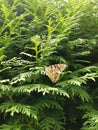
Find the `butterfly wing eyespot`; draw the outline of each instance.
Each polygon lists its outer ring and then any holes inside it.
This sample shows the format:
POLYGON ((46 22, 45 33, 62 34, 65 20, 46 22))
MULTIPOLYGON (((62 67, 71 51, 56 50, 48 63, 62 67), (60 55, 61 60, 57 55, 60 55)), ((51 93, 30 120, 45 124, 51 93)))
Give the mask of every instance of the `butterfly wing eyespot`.
POLYGON ((63 70, 64 71, 66 67, 66 64, 53 64, 55 65, 46 66, 45 68, 45 72, 48 77, 49 77, 52 82, 52 83, 56 83, 58 81, 59 77, 63 70))

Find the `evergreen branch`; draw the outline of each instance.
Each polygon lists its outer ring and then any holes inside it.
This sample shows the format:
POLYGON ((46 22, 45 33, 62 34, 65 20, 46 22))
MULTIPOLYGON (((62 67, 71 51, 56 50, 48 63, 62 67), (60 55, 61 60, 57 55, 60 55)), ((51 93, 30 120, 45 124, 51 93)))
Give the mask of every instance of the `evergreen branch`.
POLYGON ((88 101, 91 100, 90 96, 84 88, 86 88, 84 86, 80 85, 80 81, 79 84, 77 81, 73 82, 69 82, 66 81, 62 82, 61 82, 57 84, 57 85, 61 87, 68 93, 69 93, 70 97, 73 96, 71 97, 76 96, 77 96, 81 98, 82 101, 86 101, 84 100, 88 101))
POLYGON ((57 130, 64 130, 63 124, 64 125, 61 121, 60 121, 55 118, 47 117, 43 117, 45 118, 41 120, 43 121, 40 122, 41 129, 43 130, 47 130, 45 129, 50 130, 50 129, 57 130))
POLYGON ((56 101, 54 101, 47 99, 42 99, 41 101, 37 102, 38 103, 33 106, 38 110, 43 110, 45 108, 57 109, 61 111, 63 110, 63 109, 60 104, 56 101))
POLYGON ((2 103, 0 106, 0 110, 3 114, 3 112, 8 113, 10 113, 11 116, 14 116, 16 112, 18 115, 19 113, 27 116, 30 117, 34 118, 36 121, 38 118, 37 114, 38 114, 37 110, 32 106, 30 106, 18 103, 12 102, 4 102, 6 103, 2 103))
POLYGON ((3 92, 12 92, 12 87, 9 85, 2 85, 1 83, 0 88, 0 90, 3 92))
POLYGON ((56 94, 61 96, 65 96, 69 97, 69 94, 64 90, 60 88, 57 88, 42 84, 29 84, 27 85, 21 86, 14 88, 16 87, 12 87, 7 85, 2 85, 0 89, 4 92, 11 94, 9 93, 14 94, 16 93, 20 95, 21 94, 29 94, 34 91, 38 92, 38 93, 42 92, 43 95, 48 94, 54 94, 52 95, 56 94))
POLYGON ((21 129, 23 125, 21 124, 16 123, 18 124, 15 123, 15 124, 10 123, 12 124, 8 123, 10 124, 3 124, 0 126, 0 130, 9 130, 13 129, 17 130, 21 130, 21 129))
POLYGON ((29 94, 33 91, 35 91, 39 93, 42 92, 43 95, 48 94, 52 93, 50 94, 56 94, 61 96, 65 96, 69 97, 69 94, 64 90, 60 88, 57 88, 42 84, 31 84, 33 85, 30 84, 28 85, 20 86, 16 88, 14 88, 14 93, 25 93, 29 94))
POLYGON ((83 117, 85 119, 87 120, 85 121, 81 130, 87 130, 85 129, 92 130, 97 130, 98 126, 98 112, 93 106, 89 105, 83 105, 78 108, 84 111, 86 111, 83 117))

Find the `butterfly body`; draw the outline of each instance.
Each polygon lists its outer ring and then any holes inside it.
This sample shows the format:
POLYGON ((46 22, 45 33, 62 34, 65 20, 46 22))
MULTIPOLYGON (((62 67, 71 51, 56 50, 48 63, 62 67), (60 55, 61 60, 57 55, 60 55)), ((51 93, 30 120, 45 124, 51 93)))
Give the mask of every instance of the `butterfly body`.
POLYGON ((59 77, 62 72, 62 70, 63 72, 66 67, 66 64, 53 64, 55 65, 46 66, 45 69, 46 75, 48 75, 48 76, 52 82, 52 83, 56 83, 59 78, 59 77))

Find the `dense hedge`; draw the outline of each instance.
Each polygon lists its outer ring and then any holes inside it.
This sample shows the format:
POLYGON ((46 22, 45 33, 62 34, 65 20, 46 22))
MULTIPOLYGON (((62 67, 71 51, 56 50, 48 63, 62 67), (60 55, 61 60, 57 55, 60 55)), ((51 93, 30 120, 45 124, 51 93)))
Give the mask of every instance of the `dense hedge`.
POLYGON ((98 4, 97 0, 59 0, 15 0, 0 0, 0 130, 98 130, 98 86, 97 88, 98 80, 98 33, 98 4), (61 73, 59 78, 56 83, 52 83, 49 78, 46 74, 45 67, 53 64, 66 64, 67 67, 66 70, 61 73))

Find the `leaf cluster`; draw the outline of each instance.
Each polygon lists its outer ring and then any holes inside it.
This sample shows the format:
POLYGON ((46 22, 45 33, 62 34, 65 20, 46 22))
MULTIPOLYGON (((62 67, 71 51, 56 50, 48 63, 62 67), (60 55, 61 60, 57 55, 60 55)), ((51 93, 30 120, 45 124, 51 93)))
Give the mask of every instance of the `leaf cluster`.
POLYGON ((95 55, 94 49, 97 53, 97 45, 98 39, 95 27, 98 23, 97 18, 97 10, 96 12, 97 5, 96 0, 91 2, 88 0, 68 0, 70 1, 64 0, 59 1, 55 0, 51 1, 47 0, 23 0, 21 1, 17 0, 11 1, 7 0, 0 0, 0 61, 0 119, 0 130, 24 130, 22 129, 30 130, 65 130, 65 128, 68 130, 72 129, 87 129, 91 130, 98 129, 98 118, 97 120, 98 111, 97 102, 98 98, 97 94, 98 90, 97 88, 98 68, 98 61, 95 55), (67 69, 61 74, 57 83, 53 84, 46 75, 44 67, 48 65, 55 64, 59 64, 63 63, 67 65, 67 69), (92 32, 90 27, 94 26, 94 31, 92 32), (81 127, 77 120, 81 120, 81 127), (93 56, 95 57, 95 61, 92 60, 93 56), (91 20, 89 25, 89 20, 86 19, 88 18, 91 20), (77 116, 78 111, 80 116, 77 116), (77 128, 76 125, 80 127, 77 128))

